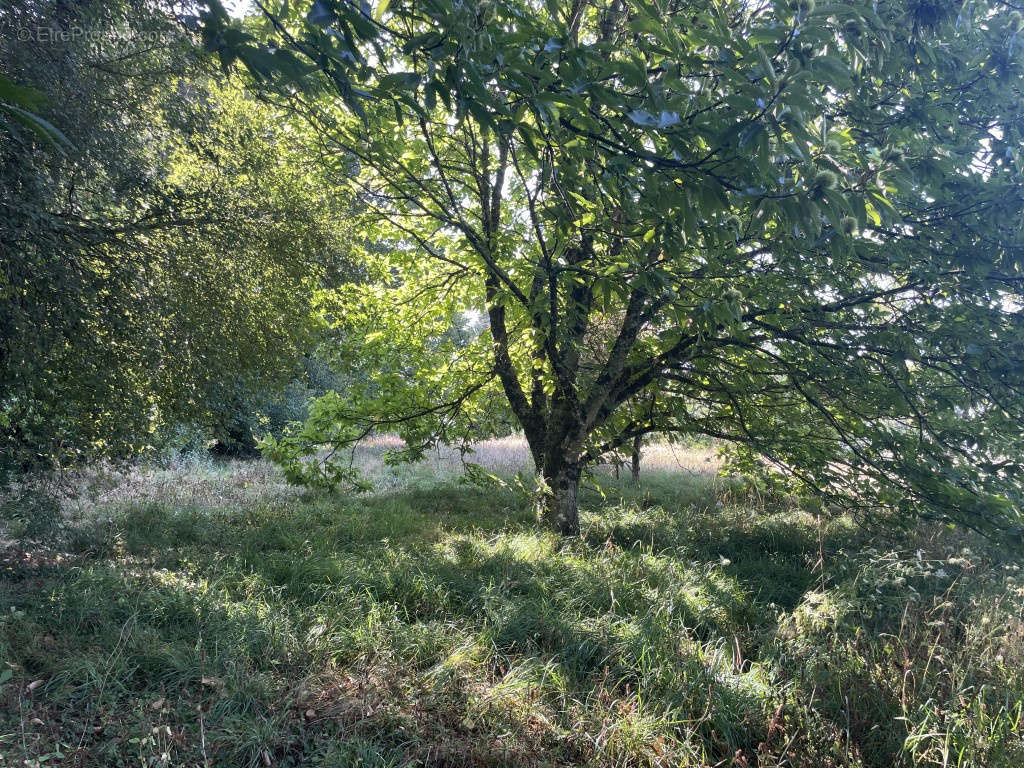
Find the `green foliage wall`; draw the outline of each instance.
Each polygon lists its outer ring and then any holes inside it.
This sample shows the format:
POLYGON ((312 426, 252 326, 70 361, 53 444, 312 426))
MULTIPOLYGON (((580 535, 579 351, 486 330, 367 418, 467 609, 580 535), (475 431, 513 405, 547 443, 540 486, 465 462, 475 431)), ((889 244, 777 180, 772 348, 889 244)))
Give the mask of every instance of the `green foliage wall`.
POLYGON ((209 69, 195 54, 187 30, 160 4, 20 2, 0 16, 0 47, 5 81, 31 95, 32 111, 67 138, 57 143, 34 131, 13 108, 0 112, 0 449, 7 469, 46 466, 104 456, 132 456, 150 444, 161 425, 186 421, 216 428, 258 392, 279 389, 300 370, 302 355, 311 349, 315 327, 310 304, 314 290, 350 274, 342 198, 318 177, 321 170, 305 151, 306 138, 283 122, 280 113, 209 69), (90 34, 60 38, 53 30, 77 30, 90 34))

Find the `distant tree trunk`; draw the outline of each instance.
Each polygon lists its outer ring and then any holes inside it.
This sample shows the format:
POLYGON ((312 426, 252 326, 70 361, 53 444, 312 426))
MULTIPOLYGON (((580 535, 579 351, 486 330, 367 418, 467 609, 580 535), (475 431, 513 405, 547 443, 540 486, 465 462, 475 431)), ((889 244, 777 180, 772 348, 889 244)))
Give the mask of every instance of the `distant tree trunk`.
POLYGON ((640 463, 641 455, 640 450, 643 437, 639 435, 633 438, 631 460, 631 471, 632 481, 634 485, 639 485, 640 467, 640 463))

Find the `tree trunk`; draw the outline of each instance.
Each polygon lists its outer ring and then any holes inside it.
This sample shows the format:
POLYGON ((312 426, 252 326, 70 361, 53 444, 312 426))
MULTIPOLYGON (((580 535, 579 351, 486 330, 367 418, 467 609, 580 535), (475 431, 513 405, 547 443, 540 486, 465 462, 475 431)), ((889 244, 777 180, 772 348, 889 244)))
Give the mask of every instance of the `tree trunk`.
POLYGON ((640 460, 641 456, 640 452, 642 437, 638 436, 633 439, 631 459, 631 471, 632 481, 634 485, 639 485, 640 467, 640 460))
POLYGON ((542 516, 545 522, 561 535, 572 536, 579 535, 580 531, 577 494, 580 476, 580 468, 578 464, 564 464, 553 472, 545 471, 545 480, 549 490, 543 501, 542 516))

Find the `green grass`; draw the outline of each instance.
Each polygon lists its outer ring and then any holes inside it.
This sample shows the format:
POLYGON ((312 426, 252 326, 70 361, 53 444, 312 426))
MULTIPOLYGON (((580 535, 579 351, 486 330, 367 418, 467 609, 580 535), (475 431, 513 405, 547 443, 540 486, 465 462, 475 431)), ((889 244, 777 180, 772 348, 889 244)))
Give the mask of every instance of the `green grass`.
POLYGON ((653 473, 638 492, 610 482, 605 495, 586 493, 583 538, 566 542, 537 529, 526 503, 511 492, 421 478, 396 491, 361 497, 275 493, 209 494, 209 504, 156 495, 90 506, 57 535, 34 545, 9 544, 0 557, 0 662, 13 673, 0 687, 0 765, 449 766, 638 765, 691 766, 1018 766, 1024 764, 1024 594, 1014 562, 992 546, 948 532, 869 534, 842 518, 823 523, 798 509, 727 498, 709 475, 653 473))

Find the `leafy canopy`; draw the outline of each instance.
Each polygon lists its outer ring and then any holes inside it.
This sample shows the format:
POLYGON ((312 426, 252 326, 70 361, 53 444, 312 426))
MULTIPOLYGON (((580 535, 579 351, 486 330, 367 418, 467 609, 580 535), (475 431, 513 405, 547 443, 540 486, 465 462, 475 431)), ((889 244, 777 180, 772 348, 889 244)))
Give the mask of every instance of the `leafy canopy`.
POLYGON ((774 466, 817 493, 869 512, 886 509, 937 515, 981 529, 1020 531, 1024 331, 1022 320, 1022 17, 1002 4, 871 0, 838 3, 656 0, 492 1, 427 0, 366 3, 318 0, 269 8, 242 28, 213 3, 202 19, 205 44, 228 66, 238 62, 321 135, 325 148, 373 215, 364 231, 393 245, 376 309, 356 316, 413 316, 441 306, 483 310, 487 328, 465 356, 422 356, 397 375, 402 393, 422 384, 431 408, 408 397, 326 405, 315 429, 277 447, 279 458, 293 464, 319 444, 347 445, 369 424, 404 425, 420 441, 439 437, 477 392, 500 386, 556 502, 552 520, 571 533, 579 468, 642 434, 703 434, 729 441, 752 466, 774 466))

